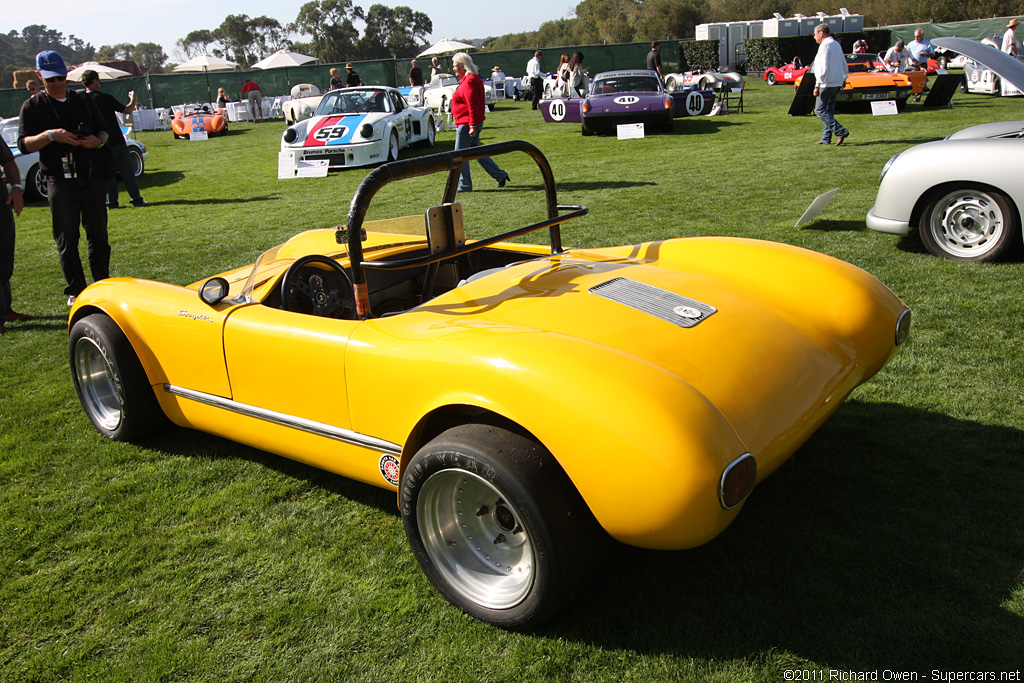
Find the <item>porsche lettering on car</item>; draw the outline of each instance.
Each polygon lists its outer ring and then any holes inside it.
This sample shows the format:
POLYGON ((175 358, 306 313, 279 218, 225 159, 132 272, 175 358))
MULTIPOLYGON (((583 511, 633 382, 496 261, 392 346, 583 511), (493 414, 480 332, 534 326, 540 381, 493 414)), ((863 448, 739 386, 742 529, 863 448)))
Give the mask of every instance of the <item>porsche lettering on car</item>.
POLYGON ((824 255, 784 244, 736 238, 687 238, 601 248, 565 248, 561 224, 589 213, 585 206, 559 202, 551 166, 536 146, 510 141, 394 162, 370 171, 355 192, 343 227, 307 231, 262 254, 254 264, 184 286, 118 276, 95 282, 77 297, 69 316, 69 358, 80 401, 97 431, 114 440, 152 439, 166 421, 292 458, 394 492, 409 544, 427 577, 450 602, 475 617, 508 629, 531 629, 563 608, 584 588, 607 535, 630 545, 655 549, 687 549, 708 542, 730 526, 759 482, 783 464, 860 384, 881 370, 909 333, 910 311, 885 285, 861 269, 824 255), (489 219, 502 220, 507 205, 485 202, 471 221, 481 238, 469 239, 455 181, 464 162, 511 153, 529 155, 543 193, 531 224, 502 231, 486 230, 489 219), (371 202, 389 184, 436 173, 441 180, 440 202, 417 215, 366 222, 371 202), (547 245, 512 240, 537 231, 547 232, 547 245))
MULTIPOLYGON (((1002 259, 1019 249, 1022 241, 1022 218, 1024 208, 1024 121, 1007 121, 973 126, 949 135, 946 139, 917 145, 894 156, 885 164, 874 204, 867 215, 866 224, 871 230, 905 236, 916 226, 923 245, 934 255, 952 260, 984 262, 1002 259)), ((937 46, 956 51, 981 64, 1013 87, 1024 90, 1024 63, 988 45, 962 38, 947 37, 932 40, 937 46)))
POLYGON ((307 160, 326 159, 331 170, 368 165, 398 159, 399 151, 413 144, 433 145, 435 138, 434 118, 430 108, 410 107, 397 89, 383 86, 365 86, 331 91, 323 96, 314 116, 287 128, 282 137, 281 152, 292 152, 296 169, 307 160))

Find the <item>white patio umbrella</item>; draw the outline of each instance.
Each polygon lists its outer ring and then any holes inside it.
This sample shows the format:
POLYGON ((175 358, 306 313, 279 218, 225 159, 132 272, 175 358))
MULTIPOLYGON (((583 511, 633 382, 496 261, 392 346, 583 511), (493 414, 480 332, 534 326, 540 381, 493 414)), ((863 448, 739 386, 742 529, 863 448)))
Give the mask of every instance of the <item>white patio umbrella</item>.
POLYGON ((173 71, 187 71, 204 72, 206 76, 208 91, 208 100, 212 100, 212 93, 209 82, 209 71, 228 70, 234 69, 238 64, 234 62, 208 54, 203 54, 192 58, 174 67, 173 71))
POLYGON ((94 61, 90 61, 82 64, 67 73, 67 79, 70 81, 80 81, 84 72, 90 69, 96 71, 99 76, 100 80, 112 80, 131 75, 130 73, 116 68, 100 64, 94 61))
POLYGON ((317 61, 317 58, 310 56, 282 49, 277 51, 252 65, 253 69, 265 69, 295 67, 311 62, 317 61))
POLYGON ((471 49, 476 49, 474 45, 468 44, 462 42, 449 39, 442 39, 442 40, 426 49, 418 55, 419 57, 438 54, 442 54, 450 52, 456 52, 471 49))
POLYGON ((173 71, 206 71, 229 70, 233 69, 237 67, 237 63, 208 54, 203 54, 192 58, 174 67, 173 71))

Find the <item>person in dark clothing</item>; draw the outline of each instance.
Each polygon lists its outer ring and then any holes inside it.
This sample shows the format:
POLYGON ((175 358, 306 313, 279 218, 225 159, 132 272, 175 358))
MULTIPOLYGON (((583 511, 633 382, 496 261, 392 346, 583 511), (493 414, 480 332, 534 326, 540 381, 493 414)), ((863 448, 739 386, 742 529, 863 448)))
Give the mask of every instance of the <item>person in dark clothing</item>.
POLYGON ((416 87, 424 85, 424 77, 421 68, 418 66, 416 58, 411 61, 411 68, 409 74, 409 78, 410 86, 416 87))
POLYGON ((78 250, 81 223, 87 236, 90 268, 94 281, 109 277, 110 248, 107 235, 107 212, 105 204, 105 182, 102 157, 98 151, 108 141, 108 134, 101 115, 88 95, 68 90, 66 82, 67 68, 58 52, 47 50, 36 54, 37 74, 44 80, 44 91, 23 102, 20 112, 18 146, 23 154, 39 151, 40 172, 46 179, 54 238, 57 244, 60 263, 67 285, 64 290, 70 306, 87 284, 78 250))
MULTIPOLYGON (((88 94, 102 116, 109 135, 108 142, 114 162, 128 192, 133 206, 140 207, 148 205, 140 194, 135 173, 126 142, 115 113, 129 114, 137 109, 138 103, 133 90, 129 94, 129 103, 125 105, 108 93, 101 92, 100 78, 95 70, 87 70, 83 73, 82 82, 88 94)), ((106 182, 107 208, 119 208, 118 183, 116 176, 106 182)))
POLYGON ((351 63, 347 63, 345 68, 347 72, 346 83, 347 87, 355 87, 362 86, 363 84, 357 72, 354 71, 351 63))
POLYGON ((660 43, 657 39, 651 42, 651 50, 647 56, 647 68, 656 71, 659 77, 663 79, 662 62, 660 52, 660 43))
POLYGON ((0 149, 0 166, 6 181, 0 178, 0 336, 4 333, 5 322, 20 321, 30 319, 29 315, 15 312, 12 306, 12 294, 10 282, 14 267, 15 239, 15 215, 20 216, 23 206, 23 192, 20 173, 12 152, 6 144, 1 144, 0 149), (9 195, 6 187, 8 181, 11 185, 11 191, 9 195))

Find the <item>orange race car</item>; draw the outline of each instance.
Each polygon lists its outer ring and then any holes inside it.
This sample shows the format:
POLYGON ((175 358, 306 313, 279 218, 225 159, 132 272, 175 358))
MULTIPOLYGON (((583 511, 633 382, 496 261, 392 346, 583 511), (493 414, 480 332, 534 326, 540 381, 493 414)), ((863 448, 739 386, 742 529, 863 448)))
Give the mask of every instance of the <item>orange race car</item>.
POLYGON ((171 122, 172 131, 175 138, 189 138, 191 132, 204 132, 210 137, 220 135, 228 131, 228 120, 225 110, 220 108, 213 110, 207 104, 185 104, 182 112, 176 112, 171 122))
MULTIPOLYGON (((849 72, 846 82, 837 97, 837 105, 867 102, 874 100, 895 100, 899 108, 903 107, 909 97, 923 92, 927 75, 921 70, 898 73, 890 72, 879 55, 871 53, 846 55, 849 72)), ((802 77, 795 82, 795 92, 799 93, 802 77)))

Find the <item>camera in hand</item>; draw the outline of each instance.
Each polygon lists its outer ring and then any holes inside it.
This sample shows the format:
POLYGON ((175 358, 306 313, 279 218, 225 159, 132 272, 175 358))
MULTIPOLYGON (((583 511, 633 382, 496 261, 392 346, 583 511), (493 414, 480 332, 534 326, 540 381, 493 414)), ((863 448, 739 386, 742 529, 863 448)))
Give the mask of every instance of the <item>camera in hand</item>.
POLYGON ((79 138, 83 138, 95 135, 94 134, 94 130, 91 124, 87 122, 80 123, 75 132, 75 133, 79 138))

